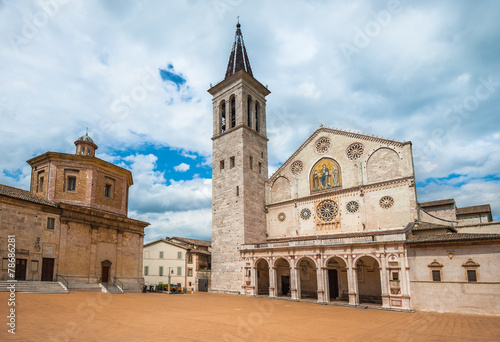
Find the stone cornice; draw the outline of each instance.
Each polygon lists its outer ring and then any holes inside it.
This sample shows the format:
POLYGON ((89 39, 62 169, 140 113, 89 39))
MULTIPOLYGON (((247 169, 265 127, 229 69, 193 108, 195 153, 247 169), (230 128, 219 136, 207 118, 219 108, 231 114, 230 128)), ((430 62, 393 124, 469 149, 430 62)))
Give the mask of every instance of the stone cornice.
POLYGON ((93 227, 102 227, 114 229, 121 231, 126 231, 142 235, 144 235, 144 228, 148 226, 149 222, 146 222, 128 218, 120 215, 115 215, 110 213, 88 208, 61 203, 58 205, 61 209, 61 215, 60 217, 62 222, 76 222, 90 225, 93 227))
POLYGON ((89 156, 83 155, 79 155, 56 152, 47 152, 43 154, 30 159, 27 162, 32 168, 40 164, 45 162, 56 161, 69 161, 77 163, 84 165, 92 165, 103 169, 109 171, 116 173, 126 178, 129 186, 133 185, 132 173, 128 170, 103 160, 96 157, 89 156))
POLYGON ((221 137, 230 133, 236 132, 238 129, 242 128, 247 130, 260 137, 261 138, 267 140, 265 141, 269 141, 269 139, 264 135, 256 131, 244 124, 238 124, 238 125, 232 128, 225 131, 225 132, 214 135, 211 139, 211 140, 215 140, 221 137))
POLYGON ((324 127, 320 127, 287 159, 269 179, 270 182, 279 176, 279 175, 294 159, 305 147, 321 133, 329 133, 347 137, 366 141, 375 142, 381 143, 397 147, 402 147, 405 145, 411 145, 411 141, 405 142, 401 142, 389 139, 380 138, 377 136, 373 136, 353 132, 330 128, 324 127))
POLYGON ((271 93, 268 88, 263 85, 252 76, 243 70, 239 70, 239 71, 230 76, 209 89, 208 88, 208 92, 213 96, 229 85, 238 81, 238 80, 242 80, 248 82, 251 86, 255 88, 257 92, 261 93, 264 97, 271 93))
POLYGON ((352 193, 364 191, 368 191, 383 187, 394 185, 400 183, 404 183, 413 180, 413 177, 405 177, 392 180, 386 181, 359 186, 344 189, 336 190, 332 190, 325 192, 294 199, 268 204, 266 204, 266 208, 270 208, 277 207, 294 203, 299 203, 316 200, 329 197, 352 193))

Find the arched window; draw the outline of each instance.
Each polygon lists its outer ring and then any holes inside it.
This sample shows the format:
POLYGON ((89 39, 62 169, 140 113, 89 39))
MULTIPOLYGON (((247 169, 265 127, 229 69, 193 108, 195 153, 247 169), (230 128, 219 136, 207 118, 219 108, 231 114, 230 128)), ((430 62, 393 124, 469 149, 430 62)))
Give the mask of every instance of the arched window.
POLYGON ((226 130, 226 105, 224 99, 220 104, 220 115, 221 129, 221 133, 225 132, 226 130))
POLYGON ((256 101, 255 104, 255 129, 258 133, 260 129, 259 124, 259 114, 260 106, 259 102, 256 101))
POLYGON ((236 125, 236 114, 235 101, 235 97, 234 94, 231 98, 231 109, 230 107, 231 113, 231 128, 234 128, 236 125))
POLYGON ((247 103, 247 115, 248 127, 252 128, 251 123, 251 105, 252 99, 251 101, 251 96, 248 96, 247 103))

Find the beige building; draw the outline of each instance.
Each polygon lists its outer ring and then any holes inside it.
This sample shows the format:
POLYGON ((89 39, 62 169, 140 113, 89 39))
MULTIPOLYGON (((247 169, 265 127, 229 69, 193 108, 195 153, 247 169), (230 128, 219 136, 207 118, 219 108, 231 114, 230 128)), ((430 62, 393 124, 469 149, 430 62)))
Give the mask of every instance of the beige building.
POLYGON ((2 258, 2 280, 9 280, 7 241, 8 234, 15 236, 16 253, 15 260, 15 279, 31 281, 59 281, 72 290, 101 291, 102 285, 130 292, 140 291, 143 283, 142 272, 142 252, 144 229, 148 223, 128 218, 128 189, 133 184, 131 172, 95 157, 97 147, 89 136, 85 135, 76 141, 76 154, 48 152, 27 161, 32 168, 31 187, 30 191, 0 185, 0 207, 1 219, 0 254, 2 258))
POLYGON ((370 304, 392 309, 500 314, 500 272, 495 265, 500 256, 500 223, 493 222, 489 205, 456 209, 453 199, 418 204, 411 142, 402 142, 321 126, 291 155, 271 177, 267 178, 266 97, 271 92, 254 78, 238 24, 225 79, 208 90, 213 96, 213 213, 212 244, 213 248, 212 291, 274 297, 288 297, 293 300, 309 299, 319 303, 344 302, 350 305, 370 304))
POLYGON ((180 284, 183 289, 186 288, 191 291, 201 291, 206 292, 208 288, 210 276, 211 258, 211 243, 207 241, 176 237, 168 238, 154 241, 144 245, 143 270, 143 275, 145 280, 145 284, 149 285, 169 284, 169 274, 171 284, 180 284))

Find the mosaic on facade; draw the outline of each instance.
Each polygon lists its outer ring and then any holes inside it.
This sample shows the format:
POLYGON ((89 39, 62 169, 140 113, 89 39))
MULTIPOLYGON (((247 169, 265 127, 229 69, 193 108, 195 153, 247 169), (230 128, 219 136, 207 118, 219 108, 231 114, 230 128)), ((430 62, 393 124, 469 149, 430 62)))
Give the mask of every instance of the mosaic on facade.
POLYGON ((310 185, 311 193, 317 192, 340 187, 342 185, 341 178, 341 173, 340 168, 337 162, 332 159, 328 158, 323 158, 316 163, 311 171, 310 178, 310 185))

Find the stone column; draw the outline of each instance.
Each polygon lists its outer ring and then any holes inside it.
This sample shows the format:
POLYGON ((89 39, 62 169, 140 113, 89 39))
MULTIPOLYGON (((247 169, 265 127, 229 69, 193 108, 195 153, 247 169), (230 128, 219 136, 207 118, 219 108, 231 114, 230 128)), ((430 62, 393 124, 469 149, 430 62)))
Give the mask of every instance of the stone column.
MULTIPOLYGON (((324 299, 325 303, 328 303, 330 300, 329 278, 328 275, 328 269, 327 267, 323 267, 321 268, 323 275, 324 293, 324 299)), ((340 279, 340 271, 338 274, 338 275, 340 279)))
POLYGON ((277 268, 273 266, 269 268, 269 278, 270 282, 269 293, 269 297, 271 298, 275 298, 277 295, 277 287, 278 289, 277 282, 277 268))
POLYGON ((290 288, 291 295, 291 299, 296 301, 300 299, 300 295, 299 282, 297 271, 298 270, 295 266, 291 266, 290 269, 290 280, 291 290, 290 288))
POLYGON ((254 296, 258 295, 258 282, 257 271, 257 267, 253 266, 251 268, 251 278, 250 293, 253 297, 254 296))
POLYGON ((389 308, 390 306, 390 293, 389 280, 388 282, 386 263, 385 253, 382 253, 380 257, 380 277, 381 281, 382 303, 382 307, 385 308, 389 308))
POLYGON ((321 266, 316 268, 317 274, 317 288, 318 286, 317 293, 317 299, 318 297, 317 303, 326 304, 325 289, 325 283, 324 278, 325 278, 324 274, 324 270, 321 266))
POLYGON ((405 253, 401 252, 399 255, 400 260, 401 272, 401 282, 402 304, 402 308, 405 309, 411 309, 410 301, 409 288, 409 281, 408 272, 405 253))
POLYGON ((353 266, 353 259, 352 255, 348 255, 348 271, 347 273, 348 277, 349 299, 349 305, 353 305, 354 306, 359 304, 358 290, 357 277, 357 268, 353 266))

